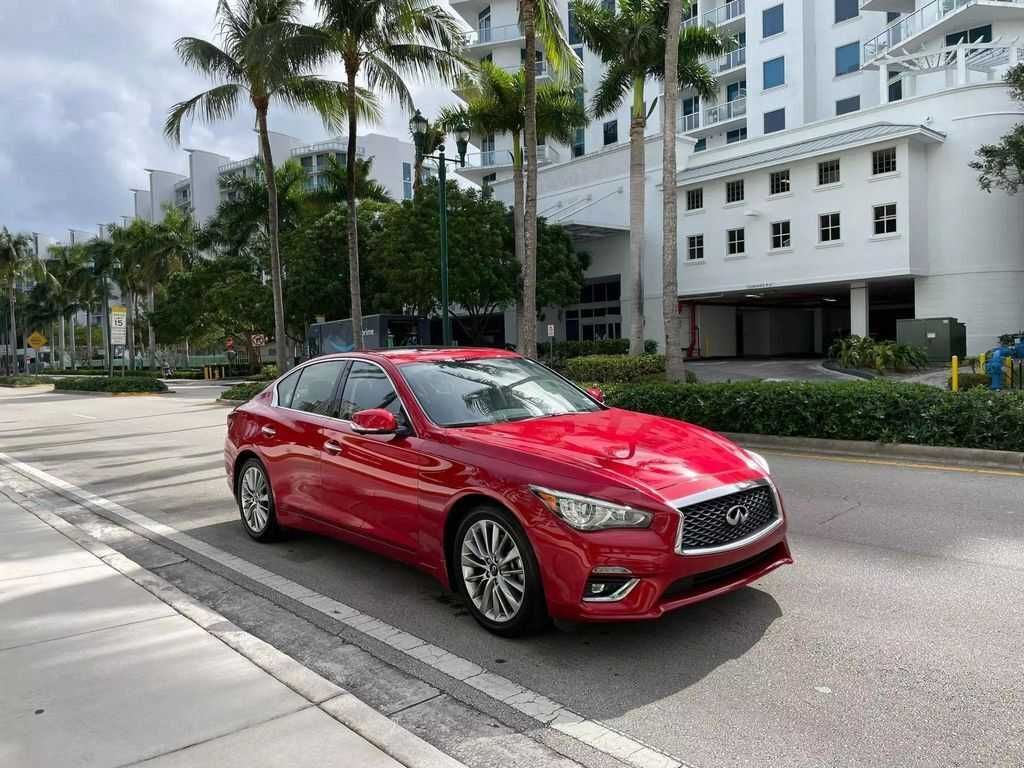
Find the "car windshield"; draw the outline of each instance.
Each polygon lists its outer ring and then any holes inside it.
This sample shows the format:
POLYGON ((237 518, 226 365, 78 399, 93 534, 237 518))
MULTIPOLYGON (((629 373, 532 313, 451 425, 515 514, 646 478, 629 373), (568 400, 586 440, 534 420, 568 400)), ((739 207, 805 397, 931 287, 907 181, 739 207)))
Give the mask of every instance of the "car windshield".
POLYGON ((440 426, 455 427, 489 424, 599 410, 601 406, 578 389, 543 366, 523 358, 488 358, 411 363, 402 366, 402 373, 431 420, 440 426))

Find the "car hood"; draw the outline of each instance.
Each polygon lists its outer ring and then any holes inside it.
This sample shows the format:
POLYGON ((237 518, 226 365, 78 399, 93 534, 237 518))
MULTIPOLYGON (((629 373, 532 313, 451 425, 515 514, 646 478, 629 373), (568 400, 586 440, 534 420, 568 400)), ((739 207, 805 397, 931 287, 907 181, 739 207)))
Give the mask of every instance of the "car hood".
POLYGON ((722 436, 688 423, 650 415, 611 408, 595 412, 533 419, 459 429, 461 437, 503 449, 528 454, 533 458, 562 463, 593 470, 654 490, 692 484, 710 476, 758 473, 758 468, 742 449, 722 436))

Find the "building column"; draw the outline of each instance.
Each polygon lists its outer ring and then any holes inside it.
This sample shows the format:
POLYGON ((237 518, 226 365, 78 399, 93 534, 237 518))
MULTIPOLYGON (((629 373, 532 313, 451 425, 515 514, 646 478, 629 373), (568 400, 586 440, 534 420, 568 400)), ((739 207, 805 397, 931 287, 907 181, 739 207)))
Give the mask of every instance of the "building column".
POLYGON ((850 283, 850 321, 851 335, 867 337, 869 325, 869 285, 865 282, 850 283))
POLYGON ((879 68, 880 86, 880 104, 887 104, 889 101, 889 69, 888 64, 881 64, 879 68))

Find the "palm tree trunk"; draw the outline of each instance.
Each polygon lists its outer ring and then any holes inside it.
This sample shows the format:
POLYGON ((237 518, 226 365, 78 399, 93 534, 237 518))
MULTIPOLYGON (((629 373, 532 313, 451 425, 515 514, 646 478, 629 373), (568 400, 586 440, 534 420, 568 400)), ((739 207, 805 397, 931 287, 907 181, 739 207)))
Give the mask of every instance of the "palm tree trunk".
POLYGON ((60 362, 61 371, 65 369, 66 339, 65 329, 66 319, 63 310, 58 322, 60 322, 59 329, 60 362))
POLYGON ((413 169, 412 189, 413 197, 415 198, 421 186, 422 171, 424 159, 422 155, 416 152, 413 169))
POLYGON ((9 315, 8 342, 8 348, 10 364, 9 373, 14 374, 18 373, 17 356, 17 328, 15 311, 16 309, 16 299, 15 282, 12 275, 8 288, 9 315))
POLYGON ((274 308, 275 354, 278 370, 282 373, 288 369, 287 341, 283 292, 282 266, 280 257, 278 193, 267 123, 267 104, 257 105, 257 117, 259 134, 268 198, 268 228, 271 256, 271 277, 274 308))
POLYGON ((127 363, 129 368, 134 369, 134 360, 135 340, 134 336, 135 324, 135 295, 134 290, 130 288, 127 293, 128 303, 126 317, 126 347, 127 363))
MULTIPOLYGON (((520 134, 517 130, 512 135, 512 162, 514 195, 513 214, 514 254, 521 271, 521 279, 525 279, 525 226, 524 213, 525 195, 523 170, 523 154, 520 134)), ((516 316, 520 325, 526 313, 524 299, 526 293, 525 283, 517 294, 516 305, 516 316)), ((520 334, 520 350, 522 343, 520 334)))
MULTIPOLYGON (((662 105, 663 117, 663 294, 663 318, 665 334, 666 376, 671 381, 685 381, 685 361, 681 344, 681 325, 678 307, 678 231, 676 171, 677 166, 675 124, 678 107, 679 88, 678 77, 678 45, 667 44, 665 60, 665 88, 662 105)), ((675 41, 680 37, 682 0, 668 0, 667 41, 675 41)))
POLYGON ((630 125, 630 257, 629 267, 631 310, 629 355, 641 355, 644 349, 642 262, 644 231, 645 175, 644 142, 645 123, 644 78, 640 76, 634 80, 633 89, 634 97, 630 125))
POLYGON ((525 116, 524 137, 526 153, 526 184, 524 214, 524 245, 522 314, 519 319, 519 339, 518 352, 534 359, 537 355, 536 333, 537 329, 536 285, 537 251, 537 149, 536 82, 536 33, 535 28, 536 0, 522 0, 520 12, 525 40, 525 116))
POLYGON ((103 357, 108 376, 112 374, 112 366, 111 347, 109 339, 109 325, 110 319, 108 289, 106 277, 103 278, 102 299, 102 318, 101 322, 103 347, 103 357))
POLYGON ((92 309, 92 304, 87 302, 86 309, 86 338, 87 358, 86 365, 91 367, 93 358, 92 325, 91 319, 92 309))
POLYGON ((150 286, 147 293, 147 315, 148 337, 148 365, 151 370, 156 370, 156 343, 155 330, 152 323, 151 317, 155 307, 155 292, 154 287, 150 286))
POLYGON ((76 331, 77 324, 76 322, 77 308, 72 311, 69 319, 70 331, 70 346, 71 366, 73 371, 77 371, 77 354, 76 331))
POLYGON ((348 142, 346 163, 347 170, 348 247, 352 331, 354 350, 363 350, 360 274, 358 238, 358 223, 356 205, 356 160, 357 138, 356 85, 356 72, 354 68, 347 68, 348 86, 348 142))

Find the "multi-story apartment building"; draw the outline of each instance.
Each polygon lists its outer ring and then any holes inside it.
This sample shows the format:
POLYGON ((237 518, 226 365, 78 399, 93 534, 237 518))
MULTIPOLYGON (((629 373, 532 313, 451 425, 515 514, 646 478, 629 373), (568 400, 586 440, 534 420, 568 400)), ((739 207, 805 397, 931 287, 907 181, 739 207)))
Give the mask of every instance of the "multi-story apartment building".
MULTIPOLYGON (((165 206, 172 205, 191 212, 197 221, 206 223, 214 214, 225 194, 220 181, 227 175, 258 175, 258 154, 237 160, 204 150, 185 148, 188 159, 187 174, 146 168, 149 178, 149 189, 132 190, 136 217, 152 220, 161 216, 165 206)), ((411 198, 415 150, 411 142, 379 134, 370 133, 359 137, 356 154, 359 159, 372 159, 372 176, 396 200, 411 198)), ((270 136, 271 152, 276 166, 292 159, 299 162, 307 173, 306 186, 312 190, 324 184, 324 173, 332 158, 344 166, 347 156, 348 137, 338 137, 312 144, 284 134, 271 132, 270 136)))
MULTIPOLYGON (((852 333, 894 337, 898 318, 955 317, 966 324, 970 353, 991 347, 999 334, 1024 328, 1024 213, 1020 198, 981 191, 970 163, 980 145, 995 142, 1023 117, 1001 78, 1024 53, 1024 0, 697 0, 683 23, 713 25, 732 35, 733 50, 710 65, 719 79, 718 98, 705 102, 684 91, 679 114, 669 121, 679 150, 679 301, 690 353, 713 356, 820 353, 836 335, 852 333)), ((557 339, 620 336, 634 311, 643 312, 647 338, 663 339, 661 255, 661 117, 656 110, 648 124, 643 306, 632 307, 625 279, 629 246, 627 116, 624 109, 613 124, 595 120, 573 148, 551 147, 539 175, 539 213, 566 227, 592 259, 580 304, 545 310, 541 326, 555 325, 557 339)), ((503 66, 516 66, 521 49, 514 0, 456 0, 452 7, 474 26, 471 49, 503 66)), ((467 177, 489 181, 501 200, 513 198, 500 136, 492 138, 467 177)), ((601 77, 601 62, 583 49, 585 99, 601 77)), ((506 336, 514 338, 514 319, 506 317, 506 336)), ((563 19, 573 35, 567 6, 562 4, 563 19)))

